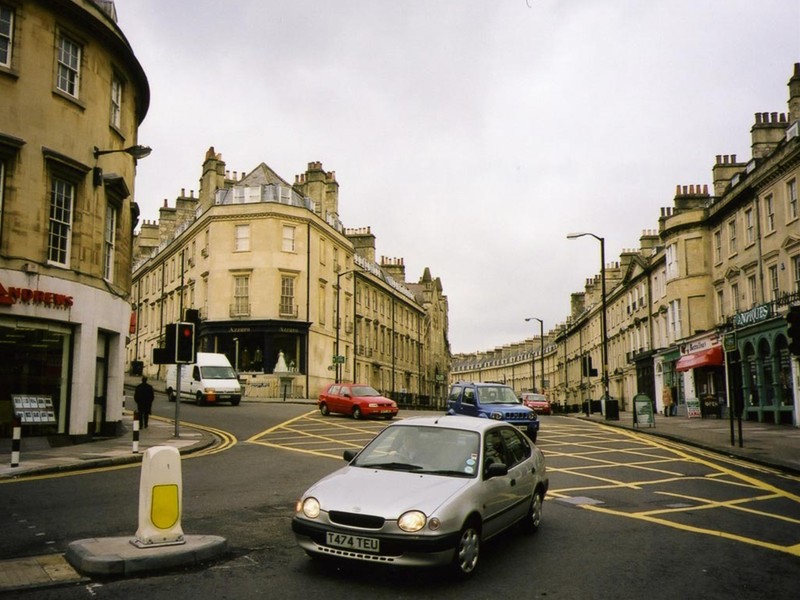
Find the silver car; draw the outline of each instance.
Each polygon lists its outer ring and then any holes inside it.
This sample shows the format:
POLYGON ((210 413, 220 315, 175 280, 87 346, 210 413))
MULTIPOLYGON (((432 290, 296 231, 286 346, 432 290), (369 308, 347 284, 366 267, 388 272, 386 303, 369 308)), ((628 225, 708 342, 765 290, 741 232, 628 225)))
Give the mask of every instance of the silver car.
POLYGON ((291 525, 299 545, 312 557, 330 557, 405 566, 452 565, 460 575, 469 575, 476 567, 480 558, 481 543, 517 523, 526 531, 535 532, 541 523, 543 502, 549 483, 543 453, 521 432, 505 422, 446 414, 445 416, 409 418, 388 426, 360 451, 345 451, 344 457, 349 464, 318 481, 301 496, 291 525))

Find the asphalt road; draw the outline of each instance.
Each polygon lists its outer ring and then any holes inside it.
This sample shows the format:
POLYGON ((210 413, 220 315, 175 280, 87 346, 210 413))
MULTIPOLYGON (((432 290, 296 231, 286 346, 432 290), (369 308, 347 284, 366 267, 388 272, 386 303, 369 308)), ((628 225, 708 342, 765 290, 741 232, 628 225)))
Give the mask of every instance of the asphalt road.
MULTIPOLYGON (((795 598, 800 544, 800 480, 776 472, 638 434, 566 417, 544 417, 538 444, 547 456, 552 485, 540 531, 530 538, 510 531, 486 545, 477 574, 467 582, 456 581, 437 571, 411 571, 366 565, 329 565, 310 560, 295 544, 289 528, 296 498, 309 484, 341 465, 341 450, 361 445, 386 423, 320 416, 307 405, 245 403, 238 407, 181 405, 181 419, 229 431, 238 441, 225 450, 183 460, 184 533, 224 536, 232 549, 229 559, 198 569, 122 580, 96 581, 67 587, 14 592, 5 597, 48 599, 143 598, 178 600, 204 598, 324 598, 332 600, 419 598, 665 598, 795 598)), ((21 481, 0 486, 0 557, 63 552, 70 541, 87 537, 133 535, 137 528, 138 468, 124 468, 21 481)), ((173 405, 157 401, 156 414, 174 415, 173 405)))

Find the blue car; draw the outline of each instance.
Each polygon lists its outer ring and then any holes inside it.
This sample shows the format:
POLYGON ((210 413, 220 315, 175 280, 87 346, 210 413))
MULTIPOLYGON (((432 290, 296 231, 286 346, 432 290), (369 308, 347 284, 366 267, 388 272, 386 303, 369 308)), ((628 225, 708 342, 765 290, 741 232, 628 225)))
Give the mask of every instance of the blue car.
POLYGON ((538 434, 540 424, 536 412, 522 403, 511 388, 505 384, 486 382, 460 382, 452 385, 449 393, 447 413, 493 419, 503 421, 515 426, 525 432, 531 441, 535 442, 538 434))

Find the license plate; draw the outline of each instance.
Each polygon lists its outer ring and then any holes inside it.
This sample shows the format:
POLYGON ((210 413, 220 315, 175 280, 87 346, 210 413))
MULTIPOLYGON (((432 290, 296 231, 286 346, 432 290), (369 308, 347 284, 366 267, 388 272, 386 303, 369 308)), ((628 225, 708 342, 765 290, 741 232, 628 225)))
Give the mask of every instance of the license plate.
POLYGON ((356 550, 375 553, 379 552, 379 541, 378 539, 331 532, 327 532, 327 545, 356 550))
POLYGON ((222 399, 230 399, 230 394, 222 394, 217 396, 219 397, 217 398, 222 399))
POLYGON ((393 412, 390 410, 381 410, 380 413, 383 414, 388 414, 393 412))

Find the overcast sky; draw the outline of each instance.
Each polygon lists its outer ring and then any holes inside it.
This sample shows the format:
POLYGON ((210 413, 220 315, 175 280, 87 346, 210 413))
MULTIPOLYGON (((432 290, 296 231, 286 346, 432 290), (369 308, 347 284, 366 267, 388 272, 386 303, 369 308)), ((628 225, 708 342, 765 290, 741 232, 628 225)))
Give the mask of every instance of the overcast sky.
POLYGON ((595 239, 566 240, 567 232, 590 231, 605 238, 606 262, 616 261, 623 249, 636 248, 643 229, 656 229, 661 207, 672 206, 676 185, 709 184, 716 154, 736 154, 743 162, 750 158, 750 131, 756 112, 785 112, 793 64, 800 61, 800 2, 793 0, 361 0, 116 0, 119 23, 149 77, 152 101, 138 138, 154 152, 139 163, 135 195, 144 219, 155 220, 165 198, 172 207, 182 188, 196 191, 206 150, 212 145, 232 171, 247 172, 264 162, 290 183, 312 160, 337 173, 340 217, 346 227, 371 227, 376 237, 376 255, 405 259, 407 281, 417 282, 426 266, 441 282, 449 301, 450 339, 453 352, 487 350, 538 335, 538 323, 523 320, 531 316, 543 319, 545 331, 568 318, 570 299, 600 268, 599 244, 595 239))

